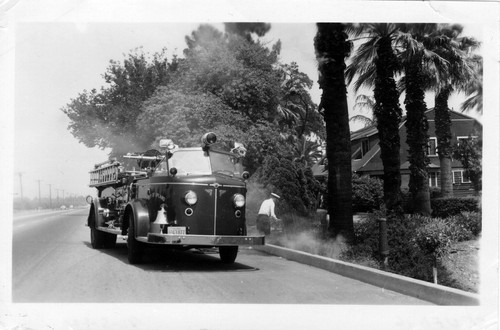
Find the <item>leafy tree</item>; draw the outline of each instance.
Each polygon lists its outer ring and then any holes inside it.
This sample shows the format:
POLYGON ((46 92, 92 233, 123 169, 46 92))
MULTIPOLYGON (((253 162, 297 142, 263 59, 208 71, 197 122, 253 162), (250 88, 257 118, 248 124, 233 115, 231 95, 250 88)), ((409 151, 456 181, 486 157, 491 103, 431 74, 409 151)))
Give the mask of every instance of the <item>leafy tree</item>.
POLYGON ((464 140, 460 140, 460 143, 456 144, 453 149, 453 157, 461 162, 464 168, 465 175, 470 179, 473 184, 475 191, 477 192, 481 191, 482 187, 482 138, 471 138, 464 140))
POLYGON ((144 105, 148 115, 142 118, 144 128, 151 127, 149 140, 158 139, 158 134, 173 131, 164 125, 165 120, 154 123, 158 112, 174 111, 182 123, 186 123, 182 129, 178 128, 176 132, 185 132, 177 138, 175 133, 171 136, 178 141, 203 130, 210 130, 216 132, 223 143, 231 147, 233 142, 244 143, 247 149, 246 165, 250 171, 256 170, 267 155, 274 153, 292 159, 291 149, 288 141, 298 135, 313 134, 322 129, 322 120, 307 90, 311 88, 312 82, 304 73, 300 72, 296 64, 285 65, 278 62, 280 46, 279 42, 269 49, 265 47, 257 41, 249 41, 239 35, 223 34, 209 25, 202 25, 186 39, 188 47, 185 51, 186 58, 180 62, 178 73, 168 88, 159 92, 158 97, 144 105), (286 112, 282 111, 285 106, 290 110, 286 112))
POLYGON ((208 130, 218 134, 221 146, 233 147, 234 142, 244 143, 248 151, 246 160, 249 171, 254 171, 261 165, 265 157, 272 154, 293 159, 292 149, 288 139, 298 136, 321 135, 322 119, 308 92, 313 82, 293 64, 287 65, 279 63, 280 41, 268 48, 258 40, 249 40, 246 35, 262 35, 268 27, 257 24, 228 27, 225 34, 208 25, 202 25, 187 37, 184 58, 174 58, 169 64, 163 53, 155 54, 151 60, 137 51, 126 58, 124 63, 112 61, 104 77, 109 86, 101 90, 82 93, 63 110, 71 119, 70 127, 74 135, 87 145, 112 148, 112 155, 120 155, 127 152, 155 148, 160 138, 167 137, 184 146, 199 145, 199 137, 208 130), (280 107, 285 104, 293 111, 297 121, 288 122, 280 107))
POLYGON ((232 22, 230 23, 224 23, 226 32, 235 34, 239 35, 243 37, 248 41, 252 41, 252 34, 256 34, 259 38, 263 36, 271 29, 271 24, 259 22, 260 23, 248 22, 232 22))
POLYGON ((278 212, 282 214, 287 213, 296 213, 302 216, 308 216, 311 212, 315 211, 318 201, 320 186, 319 182, 315 179, 310 168, 299 162, 294 162, 284 158, 279 158, 275 156, 267 156, 256 174, 252 179, 260 182, 268 189, 278 193, 282 198, 278 206, 278 212))
POLYGON ((162 137, 172 138, 178 144, 183 147, 191 147, 200 145, 200 137, 205 133, 209 131, 214 131, 220 138, 230 134, 232 130, 241 130, 249 122, 240 113, 232 109, 226 105, 218 98, 212 94, 208 93, 195 92, 187 93, 167 87, 160 87, 154 95, 143 104, 143 111, 138 120, 138 127, 146 134, 145 139, 152 142, 162 137))
POLYGON ((328 160, 328 212, 330 216, 329 232, 335 237, 340 234, 350 239, 353 235, 352 198, 350 134, 345 80, 344 73, 346 67, 345 58, 349 56, 353 44, 348 41, 344 24, 338 23, 318 23, 314 43, 319 73, 319 85, 322 90, 320 107, 326 123, 326 153, 328 160))
POLYGON ((168 83, 177 67, 177 61, 175 57, 169 64, 165 55, 165 50, 160 53, 155 53, 152 58, 148 58, 140 49, 136 49, 125 58, 123 64, 118 61, 110 61, 110 65, 103 76, 107 85, 98 92, 95 88, 89 92, 83 91, 61 110, 70 118, 70 123, 68 128, 75 138, 89 147, 112 148, 112 155, 119 155, 132 149, 143 149, 148 143, 148 139, 143 139, 137 126, 136 118, 141 114, 141 104, 152 95, 157 87, 168 83))
POLYGON ((261 120, 272 122, 277 116, 277 108, 280 85, 279 74, 274 68, 278 58, 279 48, 268 49, 259 42, 250 42, 238 35, 223 35, 210 26, 202 25, 198 30, 193 32, 191 38, 186 38, 189 47, 185 52, 186 58, 180 65, 181 74, 178 78, 177 84, 188 90, 196 90, 217 95, 227 106, 239 111, 254 122, 261 120))
POLYGON ((305 73, 300 72, 299 67, 295 61, 290 64, 281 64, 278 69, 281 74, 281 93, 279 97, 278 113, 280 118, 279 121, 280 126, 284 126, 294 130, 293 135, 300 139, 305 135, 316 134, 323 138, 324 136, 324 122, 308 91, 311 89, 313 82, 305 73))
POLYGON ((380 156, 384 167, 383 183, 384 189, 384 199, 389 216, 402 215, 401 178, 400 169, 401 164, 400 157, 400 145, 399 128, 402 112, 399 103, 399 95, 394 77, 396 73, 400 68, 393 45, 396 38, 399 34, 399 28, 397 24, 377 23, 367 23, 350 26, 349 31, 355 38, 360 36, 367 41, 359 46, 346 72, 347 82, 352 82, 355 76, 357 79, 354 86, 357 91, 361 86, 374 87, 375 106, 373 111, 379 135, 381 154, 380 156))

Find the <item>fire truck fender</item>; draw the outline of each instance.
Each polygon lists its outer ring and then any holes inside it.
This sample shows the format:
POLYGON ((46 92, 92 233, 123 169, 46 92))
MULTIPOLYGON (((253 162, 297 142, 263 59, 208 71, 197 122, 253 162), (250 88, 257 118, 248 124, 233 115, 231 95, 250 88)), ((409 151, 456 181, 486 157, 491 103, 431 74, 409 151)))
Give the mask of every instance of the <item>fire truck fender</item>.
POLYGON ((98 210, 102 209, 98 197, 94 197, 92 203, 90 206, 89 215, 87 221, 87 223, 89 227, 93 227, 104 226, 104 219, 101 212, 101 215, 98 210))
POLYGON ((131 225, 127 222, 131 219, 135 220, 134 221, 134 225, 135 231, 136 236, 147 236, 149 229, 150 224, 149 215, 148 209, 145 201, 136 200, 128 203, 125 209, 124 224, 124 232, 131 225), (128 216, 131 214, 133 217, 128 216))

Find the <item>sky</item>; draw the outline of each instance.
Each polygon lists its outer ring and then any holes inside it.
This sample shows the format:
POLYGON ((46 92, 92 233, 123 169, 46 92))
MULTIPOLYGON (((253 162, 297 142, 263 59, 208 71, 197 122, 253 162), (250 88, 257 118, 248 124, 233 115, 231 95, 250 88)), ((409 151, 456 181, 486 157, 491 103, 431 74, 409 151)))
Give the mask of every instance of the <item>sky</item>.
MULTIPOLYGON (((12 208, 11 199, 20 194, 19 172, 22 176, 23 195, 27 197, 37 197, 39 181, 42 197, 48 197, 50 184, 53 199, 57 194, 93 195, 95 190, 88 188, 89 176, 88 172, 94 164, 107 159, 107 151, 88 148, 78 142, 67 130, 68 120, 60 109, 85 89, 99 88, 103 83, 102 75, 112 59, 119 60, 133 48, 143 46, 144 51, 154 53, 164 47, 180 55, 185 46, 184 38, 201 23, 211 23, 222 28, 221 21, 260 21, 272 23, 272 28, 264 39, 274 43, 279 39, 282 43, 282 63, 296 61, 315 83, 311 95, 317 104, 322 91, 318 90, 316 65, 312 40, 315 34, 315 21, 357 22, 438 22, 461 23, 466 26, 465 34, 474 36, 482 41, 485 64, 485 112, 482 118, 485 137, 484 176, 488 178, 484 183, 483 205, 490 205, 491 219, 498 219, 498 118, 499 110, 498 58, 499 10, 498 3, 487 2, 417 1, 372 1, 276 0, 272 1, 222 0, 178 0, 141 2, 132 0, 113 1, 109 0, 69 0, 65 1, 47 0, 0 1, 0 101, 2 114, 0 124, 0 154, 5 175, 0 192, 0 202, 7 217, 12 208)), ((347 308, 345 313, 336 313, 337 323, 354 316, 347 308)), ((433 309, 435 317, 441 316, 440 309, 433 309)), ((390 313, 400 314, 402 310, 395 308, 390 313)), ((314 320, 322 319, 322 315, 314 315, 314 320)), ((410 309, 409 318, 416 318, 410 309)), ((379 313, 367 310, 372 316, 379 313)), ((349 95, 351 109, 353 95, 349 95)))
MULTIPOLYGON (((32 17, 33 13, 22 0, 13 7, 22 13, 14 26, 15 35, 14 44, 15 53, 14 80, 14 155, 13 196, 20 196, 22 191, 24 197, 37 197, 40 191, 41 197, 94 194, 94 190, 88 187, 88 172, 93 165, 106 160, 108 151, 96 148, 90 149, 79 143, 67 130, 69 120, 60 109, 81 92, 102 86, 105 82, 102 76, 111 60, 122 60, 133 48, 142 47, 145 52, 154 53, 166 47, 169 55, 177 54, 181 57, 186 44, 184 38, 206 20, 186 22, 159 21, 155 19, 135 21, 119 20, 94 16, 90 7, 87 12, 81 5, 67 6, 60 9, 54 8, 55 17, 51 19, 49 15, 32 17)), ((319 104, 321 93, 317 83, 317 69, 313 45, 313 39, 316 31, 314 21, 304 22, 296 21, 282 22, 270 20, 272 28, 261 40, 273 44, 281 39, 282 46, 281 61, 285 63, 297 62, 301 70, 309 75, 314 82, 311 93, 314 103, 319 104)), ((465 25, 464 35, 468 33, 482 41, 482 26, 474 23, 465 25)), ((349 97, 351 113, 355 95, 351 90, 349 97)), ((210 23, 223 30, 222 19, 210 23)))

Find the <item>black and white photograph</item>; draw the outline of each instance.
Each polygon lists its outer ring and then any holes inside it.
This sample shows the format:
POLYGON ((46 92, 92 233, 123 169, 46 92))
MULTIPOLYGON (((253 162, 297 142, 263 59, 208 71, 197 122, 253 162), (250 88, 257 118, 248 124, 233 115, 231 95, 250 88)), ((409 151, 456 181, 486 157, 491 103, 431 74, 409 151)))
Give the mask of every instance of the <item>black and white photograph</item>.
POLYGON ((57 1, 8 0, 0 2, 1 101, 0 146, 6 176, 0 192, 3 213, 0 324, 1 329, 369 329, 498 329, 499 106, 500 3, 475 1, 197 1, 57 1))

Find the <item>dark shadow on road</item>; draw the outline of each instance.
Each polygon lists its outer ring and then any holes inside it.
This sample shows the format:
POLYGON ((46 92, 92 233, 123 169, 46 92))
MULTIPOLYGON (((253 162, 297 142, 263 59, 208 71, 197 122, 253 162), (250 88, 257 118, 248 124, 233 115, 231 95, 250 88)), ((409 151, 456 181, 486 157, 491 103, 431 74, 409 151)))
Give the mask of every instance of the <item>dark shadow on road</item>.
MULTIPOLYGON (((239 263, 237 258, 235 263, 231 264, 223 264, 220 260, 217 248, 197 249, 193 249, 184 251, 162 247, 151 248, 147 247, 144 252, 143 260, 140 264, 130 265, 127 258, 127 244, 118 241, 115 247, 111 249, 104 249, 94 250, 106 254, 116 258, 132 267, 137 267, 145 271, 154 272, 217 272, 240 271, 256 271, 258 268, 239 263)), ((89 241, 83 242, 88 248, 93 249, 89 241)), ((239 255, 247 252, 240 249, 239 255)))

